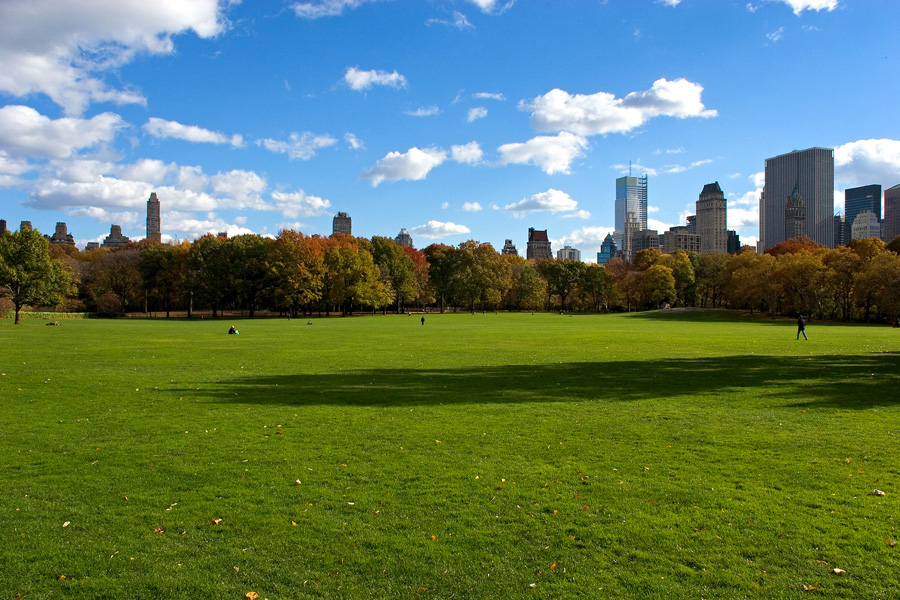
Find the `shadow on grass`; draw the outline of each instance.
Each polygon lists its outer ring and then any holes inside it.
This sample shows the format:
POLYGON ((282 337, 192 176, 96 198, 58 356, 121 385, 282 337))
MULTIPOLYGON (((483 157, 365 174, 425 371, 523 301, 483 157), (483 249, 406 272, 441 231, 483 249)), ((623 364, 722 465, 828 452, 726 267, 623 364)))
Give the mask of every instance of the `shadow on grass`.
POLYGON ((450 404, 506 404, 528 402, 586 401, 590 400, 625 401, 683 396, 719 395, 730 401, 730 394, 756 393, 763 402, 790 406, 859 409, 900 405, 900 353, 880 353, 861 356, 827 356, 796 358, 745 355, 689 359, 492 366, 461 369, 430 369, 426 368, 351 370, 324 374, 297 374, 234 378, 205 386, 202 392, 185 389, 181 393, 211 395, 220 402, 251 404, 372 406, 381 407, 450 404))

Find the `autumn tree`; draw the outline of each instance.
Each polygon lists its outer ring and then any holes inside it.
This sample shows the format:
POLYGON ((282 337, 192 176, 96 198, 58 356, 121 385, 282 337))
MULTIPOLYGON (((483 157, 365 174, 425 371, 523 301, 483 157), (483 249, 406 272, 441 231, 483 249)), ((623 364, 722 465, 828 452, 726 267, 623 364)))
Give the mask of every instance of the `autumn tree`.
POLYGON ((662 264, 658 263, 649 267, 644 271, 642 279, 643 294, 645 301, 649 306, 658 308, 664 303, 671 303, 675 301, 676 295, 675 279, 671 268, 662 264))
POLYGON ((723 300, 724 279, 723 275, 729 255, 719 252, 707 252, 699 255, 698 262, 695 272, 695 278, 697 295, 701 307, 707 308, 718 308, 723 300))
POLYGON ((503 303, 508 309, 517 311, 526 310, 539 310, 544 307, 546 295, 546 283, 531 263, 524 258, 516 255, 501 255, 501 259, 509 266, 510 276, 510 286, 503 299, 503 303))
POLYGON ((402 302, 408 302, 415 299, 413 262, 400 246, 391 237, 375 236, 371 239, 373 259, 379 270, 386 289, 394 305, 395 311, 399 315, 402 302))
POLYGON ((99 312, 112 313, 121 313, 141 305, 143 298, 143 282, 140 271, 140 250, 136 247, 126 247, 103 251, 91 264, 90 274, 85 278, 88 290, 99 312))
POLYGON ((613 276, 603 265, 595 264, 586 265, 581 275, 578 285, 579 294, 585 299, 589 299, 592 312, 599 312, 601 307, 608 308, 611 293, 613 289, 613 276))
POLYGON ((680 251, 669 254, 664 254, 659 257, 655 264, 663 265, 667 267, 671 270, 674 280, 676 296, 673 302, 680 302, 682 306, 686 305, 689 291, 695 285, 695 272, 693 263, 687 253, 680 251))
POLYGON ((502 260, 491 244, 469 240, 458 245, 459 259, 457 268, 451 277, 453 281, 453 287, 459 295, 459 300, 473 310, 478 306, 488 306, 493 307, 499 305, 511 285, 511 271, 508 264, 502 260))
POLYGON ((296 316, 301 307, 310 305, 321 298, 323 269, 322 257, 318 253, 308 237, 294 230, 281 230, 269 249, 269 257, 267 261, 269 292, 274 306, 282 310, 286 310, 292 316, 296 316))
POLYGON ((0 290, 11 299, 14 307, 14 323, 18 325, 22 306, 29 304, 38 304, 50 306, 58 305, 71 287, 71 276, 61 263, 52 260, 50 256, 49 244, 37 230, 25 229, 0 236, 0 290))
POLYGON ((455 293, 455 286, 458 280, 456 274, 460 264, 461 252, 454 247, 443 244, 431 244, 423 250, 429 265, 429 273, 440 307, 440 313, 444 312, 446 303, 454 301, 455 293))
POLYGON ((584 262, 572 260, 554 260, 550 259, 537 262, 537 270, 547 283, 548 294, 551 299, 555 295, 559 300, 560 310, 566 310, 566 301, 582 279, 586 266, 584 262))
POLYGON ((202 300, 212 308, 212 318, 217 318, 220 310, 224 307, 230 291, 229 273, 230 269, 229 260, 225 240, 212 235, 206 235, 193 242, 188 260, 188 265, 192 273, 194 284, 202 300))

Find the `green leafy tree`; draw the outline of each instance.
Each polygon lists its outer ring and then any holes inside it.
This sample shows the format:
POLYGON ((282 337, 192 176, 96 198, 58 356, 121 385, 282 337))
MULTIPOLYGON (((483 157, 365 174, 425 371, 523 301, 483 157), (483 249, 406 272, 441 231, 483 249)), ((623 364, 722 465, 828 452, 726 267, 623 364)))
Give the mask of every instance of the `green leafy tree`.
POLYGON ((444 312, 446 304, 455 302, 456 284, 459 279, 457 275, 461 260, 461 251, 454 247, 443 244, 431 244, 423 250, 429 265, 429 274, 440 308, 440 313, 444 312))
POLYGON ((381 273, 382 279, 394 305, 395 311, 399 315, 402 302, 408 302, 415 299, 415 283, 413 262, 400 246, 391 238, 380 236, 375 236, 371 239, 373 260, 381 273))
POLYGON ((675 301, 680 302, 682 306, 686 305, 689 292, 695 284, 695 273, 694 266, 688 254, 680 251, 669 254, 664 254, 658 258, 655 264, 660 264, 668 267, 671 269, 675 282, 676 297, 675 301))
POLYGON ((643 273, 642 283, 644 299, 649 306, 654 307, 658 307, 665 303, 671 303, 675 301, 676 295, 676 284, 672 269, 662 264, 654 264, 646 269, 643 273))
POLYGON ((269 248, 269 256, 267 263, 269 271, 268 280, 270 287, 269 291, 275 306, 282 310, 287 310, 291 316, 296 316, 301 307, 311 305, 321 299, 323 267, 322 258, 309 238, 294 230, 282 230, 269 248))
POLYGON ((18 325, 21 308, 25 305, 40 304, 50 306, 58 305, 71 288, 71 275, 63 267, 61 263, 54 261, 50 258, 49 244, 38 231, 26 229, 0 236, 0 290, 11 299, 14 307, 14 323, 18 325))
POLYGON ((595 264, 586 265, 581 275, 578 286, 579 292, 585 299, 589 299, 592 312, 598 312, 603 308, 608 309, 609 304, 614 282, 613 276, 603 265, 595 264))
POLYGON ((458 292, 460 301, 473 310, 478 306, 491 307, 499 305, 511 285, 511 271, 508 263, 502 260, 494 248, 489 244, 470 240, 459 245, 459 264, 452 276, 454 280, 453 286, 458 292))
POLYGON ((267 262, 270 247, 273 243, 272 239, 253 234, 242 234, 229 239, 226 246, 231 268, 229 272, 229 280, 232 287, 235 291, 242 307, 248 309, 250 318, 254 317, 262 294, 267 289, 269 270, 267 262))
POLYGON ((696 291, 701 307, 719 308, 724 298, 724 287, 725 281, 724 274, 729 255, 719 252, 709 252, 698 255, 697 264, 695 271, 696 291))
POLYGON ((586 265, 580 261, 568 260, 542 260, 537 265, 538 271, 546 281, 550 297, 556 296, 559 300, 560 310, 566 310, 567 300, 582 279, 586 265))
POLYGON ((193 242, 188 260, 188 266, 192 275, 193 284, 203 302, 212 309, 212 318, 217 318, 220 311, 224 306, 230 293, 229 271, 230 271, 227 249, 224 240, 212 235, 206 235, 193 242))

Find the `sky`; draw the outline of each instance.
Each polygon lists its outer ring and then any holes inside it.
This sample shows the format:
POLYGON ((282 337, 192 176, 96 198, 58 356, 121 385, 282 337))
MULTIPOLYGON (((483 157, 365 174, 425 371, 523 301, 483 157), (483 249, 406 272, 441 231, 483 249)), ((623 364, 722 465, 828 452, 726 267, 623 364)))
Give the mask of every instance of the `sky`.
POLYGON ((510 238, 524 256, 528 228, 547 229, 554 251, 567 244, 591 263, 614 222, 615 178, 628 174, 648 176, 649 227, 662 231, 685 222, 705 184, 718 181, 728 200, 728 226, 753 245, 758 237, 758 203, 765 158, 814 146, 835 148, 835 211, 843 210, 843 189, 875 183, 887 188, 900 183, 900 7, 891 0, 212 0, 0 0, 0 217, 14 230, 23 219, 48 234, 65 221, 78 246, 103 239, 115 223, 134 241, 145 237, 146 202, 152 191, 160 197, 163 241, 194 239, 208 233, 277 235, 282 228, 329 236, 337 211, 351 214, 354 236, 395 236, 406 227, 419 249, 436 242, 455 245, 470 239, 500 247, 510 238))

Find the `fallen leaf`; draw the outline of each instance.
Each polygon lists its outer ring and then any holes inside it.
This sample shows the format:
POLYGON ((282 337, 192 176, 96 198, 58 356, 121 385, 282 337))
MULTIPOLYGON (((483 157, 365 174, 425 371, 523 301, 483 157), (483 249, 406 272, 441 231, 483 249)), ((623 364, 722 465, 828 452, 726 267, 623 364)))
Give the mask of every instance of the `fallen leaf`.
POLYGON ((60 575, 58 579, 61 580, 67 579, 66 578, 66 576, 64 575, 60 575))
POLYGON ((896 546, 897 542, 896 540, 891 540, 887 539, 885 540, 884 540, 887 545, 892 547, 895 546, 896 546))
POLYGON ((872 493, 874 495, 881 496, 885 496, 885 492, 877 489, 874 489, 872 493))
POLYGON ((423 593, 428 590, 427 589, 426 587, 420 587, 417 591, 417 593, 423 593))
POLYGON ((291 520, 291 525, 296 527, 297 526, 298 526, 296 522, 292 521, 291 520))
POLYGON ((155 534, 160 534, 164 532, 164 530, 160 527, 158 527, 153 530, 154 535, 155 534))
POLYGON ((211 519, 211 521, 210 522, 215 525, 217 525, 221 523, 222 519, 220 518, 218 519, 211 519))
POLYGON ((555 564, 557 563, 552 563, 554 564, 551 564, 550 568, 551 570, 555 569, 557 565, 555 564))
POLYGON ((813 591, 818 589, 818 584, 814 584, 806 585, 804 583, 803 587, 804 591, 813 591))
POLYGON ((233 568, 234 572, 238 572, 239 571, 239 567, 238 566, 234 566, 233 568))
POLYGON ((256 600, 260 597, 259 596, 256 592, 252 591, 251 591, 244 595, 247 600, 256 600))
POLYGON ((846 573, 846 571, 842 569, 838 568, 834 568, 831 572, 838 575, 846 573))
POLYGON ((298 479, 296 480, 295 480, 294 484, 297 485, 301 485, 302 482, 298 479))
POLYGON ((535 588, 536 586, 536 584, 534 583, 532 583, 530 584, 529 585, 530 588, 535 588))
POLYGON ((64 522, 62 525, 63 529, 64 528, 68 526, 69 526, 70 522, 68 521, 64 522))

